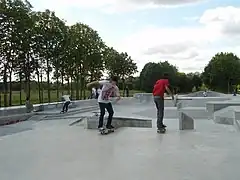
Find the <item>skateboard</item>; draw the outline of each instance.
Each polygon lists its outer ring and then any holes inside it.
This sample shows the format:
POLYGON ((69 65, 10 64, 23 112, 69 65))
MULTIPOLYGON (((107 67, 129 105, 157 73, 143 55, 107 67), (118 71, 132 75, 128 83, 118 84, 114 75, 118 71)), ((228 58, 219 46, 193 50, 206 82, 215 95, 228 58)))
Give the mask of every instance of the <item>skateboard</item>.
POLYGON ((157 133, 161 133, 162 134, 166 132, 166 128, 162 128, 158 130, 157 129, 157 133))
MULTIPOLYGON (((95 112, 91 112, 96 116, 99 116, 100 114, 100 112, 96 111, 95 112)), ((107 112, 106 110, 105 113, 107 112)))
POLYGON ((60 115, 61 114, 67 113, 67 111, 62 112, 64 111, 60 111, 60 115))
POLYGON ((100 112, 92 112, 95 116, 99 116, 100 114, 100 112))
POLYGON ((102 135, 106 135, 110 133, 113 133, 114 131, 114 129, 106 129, 104 128, 103 130, 99 130, 100 134, 102 135))

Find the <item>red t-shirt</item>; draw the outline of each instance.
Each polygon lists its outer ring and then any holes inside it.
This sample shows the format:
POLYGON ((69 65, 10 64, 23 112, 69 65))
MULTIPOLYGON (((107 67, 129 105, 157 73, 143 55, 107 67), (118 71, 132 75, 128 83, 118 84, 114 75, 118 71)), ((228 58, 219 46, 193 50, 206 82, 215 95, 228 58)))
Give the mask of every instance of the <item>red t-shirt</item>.
POLYGON ((157 81, 154 86, 153 91, 153 96, 157 96, 164 97, 164 95, 166 88, 164 87, 168 86, 167 87, 169 86, 169 82, 168 79, 161 79, 157 81))

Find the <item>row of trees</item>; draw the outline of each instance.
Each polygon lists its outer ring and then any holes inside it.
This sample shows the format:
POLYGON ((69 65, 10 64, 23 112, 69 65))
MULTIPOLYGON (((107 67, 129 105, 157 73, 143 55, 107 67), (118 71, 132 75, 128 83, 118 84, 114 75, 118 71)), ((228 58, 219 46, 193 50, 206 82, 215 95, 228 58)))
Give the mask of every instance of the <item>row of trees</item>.
POLYGON ((157 79, 161 78, 162 74, 166 71, 170 76, 170 81, 173 89, 179 92, 190 92, 194 89, 199 90, 203 84, 209 89, 225 92, 231 91, 233 86, 240 83, 240 61, 238 57, 232 53, 219 53, 214 56, 205 68, 203 73, 192 73, 186 74, 178 71, 177 67, 170 64, 167 61, 158 63, 147 63, 142 70, 139 77, 132 77, 137 71, 137 65, 127 53, 119 53, 113 48, 106 45, 99 35, 98 32, 87 25, 82 23, 77 23, 71 26, 66 25, 65 21, 58 18, 55 13, 49 10, 42 12, 36 12, 32 10, 32 6, 28 1, 16 0, 0 0, 0 77, 2 81, 0 88, 4 95, 4 106, 12 106, 12 94, 13 90, 19 90, 20 103, 22 100, 22 88, 26 96, 30 97, 33 88, 37 88, 39 103, 43 102, 44 90, 47 90, 48 102, 51 102, 51 90, 56 89, 58 100, 64 88, 73 96, 77 99, 86 98, 85 89, 86 82, 100 79, 106 72, 109 76, 114 75, 120 76, 122 89, 127 84, 130 89, 141 90, 147 92, 151 92, 154 84, 157 79), (18 80, 13 82, 13 78, 18 80), (46 75, 46 80, 43 79, 46 75))
POLYGON ((36 79, 38 89, 38 93, 40 104, 43 100, 44 84, 44 75, 47 80, 48 101, 51 102, 51 95, 50 91, 52 87, 51 83, 54 82, 56 85, 57 96, 60 97, 60 89, 64 86, 64 82, 67 82, 69 94, 75 92, 76 99, 81 99, 85 94, 84 88, 87 81, 100 79, 105 71, 109 75, 116 75, 123 79, 137 72, 137 65, 127 53, 120 53, 105 44, 99 35, 98 32, 87 25, 82 23, 77 23, 71 26, 67 26, 65 21, 57 17, 54 12, 47 10, 43 12, 37 12, 32 10, 32 6, 28 1, 16 0, 0 0, 0 74, 3 81, 4 105, 7 106, 12 104, 12 81, 15 76, 20 85, 20 103, 22 100, 22 89, 24 89, 26 96, 31 97, 31 80, 36 79))
POLYGON ((232 53, 224 53, 222 52, 217 54, 210 60, 208 64, 205 68, 203 72, 201 77, 205 85, 210 89, 217 91, 226 92, 230 93, 234 91, 235 91, 236 85, 237 87, 240 83, 240 61, 239 57, 232 53))
POLYGON ((199 90, 201 88, 205 89, 205 88, 217 91, 225 92, 229 93, 235 91, 235 89, 240 83, 240 59, 235 54, 231 53, 225 53, 221 52, 216 54, 209 62, 204 69, 203 73, 191 73, 187 74, 179 72, 177 68, 166 61, 165 62, 155 63, 150 62, 146 64, 141 72, 139 79, 139 88, 147 92, 151 92, 153 85, 157 79, 161 78, 164 72, 168 73, 170 77, 171 86, 175 91, 183 93, 186 92, 191 92, 195 87, 195 90, 199 90))
POLYGON ((165 62, 161 62, 157 63, 150 62, 145 65, 140 74, 139 81, 139 85, 141 89, 147 92, 152 92, 153 84, 154 86, 155 82, 163 76, 163 73, 168 73, 171 86, 172 90, 174 90, 176 94, 178 92, 184 93, 188 92, 192 92, 194 86, 196 90, 199 90, 202 85, 202 83, 201 74, 197 72, 196 73, 192 73, 186 74, 178 71, 177 67, 173 66, 166 61, 165 62))

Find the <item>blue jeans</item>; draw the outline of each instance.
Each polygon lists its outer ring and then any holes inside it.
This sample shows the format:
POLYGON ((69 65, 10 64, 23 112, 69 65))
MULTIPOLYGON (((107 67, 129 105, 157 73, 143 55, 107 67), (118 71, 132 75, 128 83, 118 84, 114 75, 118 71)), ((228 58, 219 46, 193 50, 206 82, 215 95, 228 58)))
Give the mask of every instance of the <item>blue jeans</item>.
POLYGON ((111 127, 112 119, 114 113, 113 108, 111 103, 99 103, 100 112, 99 123, 98 128, 104 127, 103 126, 104 117, 105 113, 105 109, 107 110, 109 114, 108 119, 106 126, 108 128, 110 128, 111 127))
POLYGON ((62 112, 67 112, 68 111, 68 107, 70 103, 70 101, 66 101, 63 106, 62 112))
POLYGON ((157 128, 160 129, 164 127, 163 121, 164 113, 164 98, 159 96, 154 96, 154 101, 156 105, 157 111, 157 128))

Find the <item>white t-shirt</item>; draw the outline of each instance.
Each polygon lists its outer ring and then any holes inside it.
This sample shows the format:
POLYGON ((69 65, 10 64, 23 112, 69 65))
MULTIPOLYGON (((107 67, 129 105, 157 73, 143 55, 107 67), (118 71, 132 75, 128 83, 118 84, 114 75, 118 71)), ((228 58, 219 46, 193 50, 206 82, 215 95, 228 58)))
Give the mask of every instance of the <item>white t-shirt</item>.
POLYGON ((105 80, 101 81, 99 81, 99 84, 103 86, 101 91, 100 92, 98 99, 98 102, 103 103, 109 103, 110 101, 110 99, 109 99, 112 94, 117 95, 115 96, 120 96, 119 89, 116 85, 112 85, 109 81, 105 80))
POLYGON ((99 94, 101 93, 101 89, 99 87, 97 90, 98 95, 99 94))
POLYGON ((70 101, 72 101, 70 99, 70 95, 63 95, 62 97, 65 102, 70 101))
POLYGON ((96 89, 94 88, 92 88, 92 93, 95 97, 96 95, 96 89))
POLYGON ((206 97, 207 95, 207 93, 205 92, 203 92, 203 96, 206 97))

